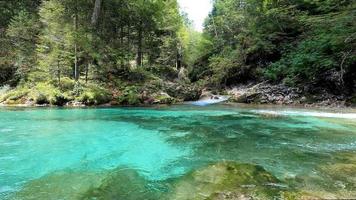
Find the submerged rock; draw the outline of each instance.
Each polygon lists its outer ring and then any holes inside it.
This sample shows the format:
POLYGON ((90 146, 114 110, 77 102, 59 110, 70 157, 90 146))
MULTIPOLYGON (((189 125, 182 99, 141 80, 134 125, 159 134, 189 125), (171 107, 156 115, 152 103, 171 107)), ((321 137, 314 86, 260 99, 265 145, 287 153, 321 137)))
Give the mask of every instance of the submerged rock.
POLYGON ((102 178, 106 176, 100 173, 80 172, 57 172, 45 176, 38 179, 33 180, 25 184, 21 190, 13 195, 10 199, 17 200, 26 200, 55 199, 81 199, 81 194, 85 192, 89 189, 93 187, 97 187, 100 185, 102 178))
POLYGON ((318 167, 317 172, 312 172, 308 174, 296 176, 294 180, 289 180, 293 187, 298 188, 299 193, 294 193, 297 197, 297 199, 354 199, 356 196, 356 154, 352 152, 335 153, 329 163, 324 164, 318 167))
POLYGON ((279 197, 286 188, 278 186, 283 184, 274 176, 259 166, 248 164, 239 164, 232 162, 221 162, 195 171, 183 177, 174 184, 172 196, 168 199, 182 200, 195 199, 193 200, 208 199, 255 199, 271 199, 279 197))
POLYGON ((82 195, 80 199, 85 200, 93 200, 91 199, 102 200, 120 199, 127 200, 137 200, 141 199, 150 200, 160 199, 158 193, 150 188, 149 187, 149 182, 139 175, 135 170, 129 169, 118 169, 108 174, 109 175, 101 182, 100 186, 91 188, 82 195))
POLYGON ((138 172, 131 169, 119 168, 106 173, 84 172, 73 172, 69 171, 53 173, 32 181, 31 181, 24 185, 22 189, 13 195, 10 199, 15 200, 34 200, 51 199, 55 200, 59 199, 68 200, 90 200, 94 199, 99 200, 115 200, 113 199, 134 200, 142 199, 149 200, 156 200, 161 199, 156 191, 149 188, 150 183, 138 174, 138 172))
POLYGON ((335 160, 330 164, 320 166, 320 174, 313 173, 304 175, 298 175, 288 179, 283 182, 261 167, 256 165, 248 164, 241 164, 233 162, 221 162, 204 167, 177 178, 159 181, 149 181, 135 170, 126 168, 118 168, 105 173, 83 172, 75 172, 69 171, 53 173, 30 182, 24 185, 23 189, 15 194, 10 199, 18 200, 39 199, 68 199, 89 200, 93 199, 100 200, 114 199, 135 200, 139 199, 152 200, 230 200, 282 199, 284 200, 315 199, 337 199, 344 198, 349 199, 356 196, 355 176, 356 172, 356 158, 354 153, 337 154, 335 160))

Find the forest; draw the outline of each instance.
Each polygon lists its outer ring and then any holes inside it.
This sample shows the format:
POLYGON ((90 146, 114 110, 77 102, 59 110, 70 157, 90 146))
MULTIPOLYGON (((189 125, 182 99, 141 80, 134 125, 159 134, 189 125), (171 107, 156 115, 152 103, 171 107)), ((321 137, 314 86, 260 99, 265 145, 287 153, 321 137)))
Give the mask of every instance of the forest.
POLYGON ((247 103, 285 103, 278 95, 282 91, 282 99, 288 97, 288 103, 301 103, 323 101, 333 99, 351 105, 356 103, 356 5, 355 1, 343 0, 213 0, 213 9, 205 21, 203 33, 195 31, 186 14, 180 10, 177 0, 6 0, 0 2, 0 102, 9 105, 27 104, 32 105, 125 105, 166 104, 196 100, 207 90, 215 94, 228 94, 234 96, 230 89, 251 85, 264 84, 263 91, 256 94, 234 97, 232 101, 247 103), (262 93, 270 93, 267 99, 261 97, 262 93))

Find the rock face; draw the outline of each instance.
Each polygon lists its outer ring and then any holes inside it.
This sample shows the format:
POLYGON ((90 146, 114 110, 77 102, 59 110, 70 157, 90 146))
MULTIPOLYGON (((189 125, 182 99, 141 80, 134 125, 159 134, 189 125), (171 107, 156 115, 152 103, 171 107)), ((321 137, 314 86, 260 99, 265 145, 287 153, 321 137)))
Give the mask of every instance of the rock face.
POLYGON ((241 103, 267 104, 290 105, 300 105, 302 104, 307 106, 338 107, 344 107, 347 103, 345 95, 338 95, 332 94, 325 90, 320 90, 314 87, 310 88, 297 88, 289 87, 283 84, 274 85, 264 82, 261 83, 237 86, 227 90, 227 93, 232 96, 231 100, 234 102, 241 103))
POLYGON ((193 85, 188 84, 184 84, 168 83, 170 84, 166 84, 166 91, 169 95, 182 101, 189 101, 198 100, 201 94, 201 89, 193 85))
POLYGON ((232 97, 233 101, 240 103, 249 103, 272 104, 291 104, 300 103, 302 91, 296 88, 291 88, 281 84, 279 85, 273 85, 265 83, 258 83, 260 84, 236 87, 227 91, 232 97))
POLYGON ((172 104, 176 102, 176 99, 167 94, 168 93, 163 92, 159 92, 159 93, 153 95, 153 104, 172 104))

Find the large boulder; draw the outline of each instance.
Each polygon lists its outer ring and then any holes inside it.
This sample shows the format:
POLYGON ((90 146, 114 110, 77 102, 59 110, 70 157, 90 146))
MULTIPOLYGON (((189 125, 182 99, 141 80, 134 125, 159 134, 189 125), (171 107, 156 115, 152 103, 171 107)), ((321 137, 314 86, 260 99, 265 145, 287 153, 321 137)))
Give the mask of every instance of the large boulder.
POLYGON ((301 91, 296 88, 291 88, 282 84, 277 85, 273 85, 269 84, 263 82, 255 85, 251 84, 251 85, 235 87, 229 90, 228 89, 228 94, 232 96, 232 101, 240 103, 246 103, 267 104, 292 104, 299 103, 301 96, 301 91))
POLYGON ((201 94, 201 90, 199 87, 192 84, 173 83, 168 83, 165 85, 165 89, 168 94, 173 97, 182 101, 191 101, 198 100, 201 94))
POLYGON ((156 104, 172 104, 176 102, 177 100, 166 93, 164 92, 160 92, 153 95, 153 102, 151 103, 156 104))

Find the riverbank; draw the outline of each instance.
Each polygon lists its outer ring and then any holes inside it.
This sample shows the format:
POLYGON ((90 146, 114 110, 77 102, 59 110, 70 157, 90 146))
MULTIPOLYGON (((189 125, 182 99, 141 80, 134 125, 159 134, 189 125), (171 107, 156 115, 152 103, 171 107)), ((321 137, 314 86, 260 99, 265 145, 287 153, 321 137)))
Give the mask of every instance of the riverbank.
POLYGON ((314 92, 306 91, 311 88, 301 88, 289 87, 282 84, 274 85, 266 82, 245 84, 237 85, 229 88, 217 89, 210 87, 199 86, 194 84, 171 82, 160 82, 142 85, 109 86, 98 86, 94 84, 89 84, 81 86, 80 91, 75 92, 75 85, 60 90, 49 84, 39 84, 32 88, 24 87, 8 89, 0 95, 0 106, 17 107, 47 107, 51 106, 68 107, 100 107, 123 106, 142 106, 167 105, 178 104, 222 97, 227 98, 226 103, 237 103, 257 105, 281 105, 311 108, 350 108, 356 106, 356 96, 345 95, 343 94, 336 95, 322 89, 313 89, 314 92))

